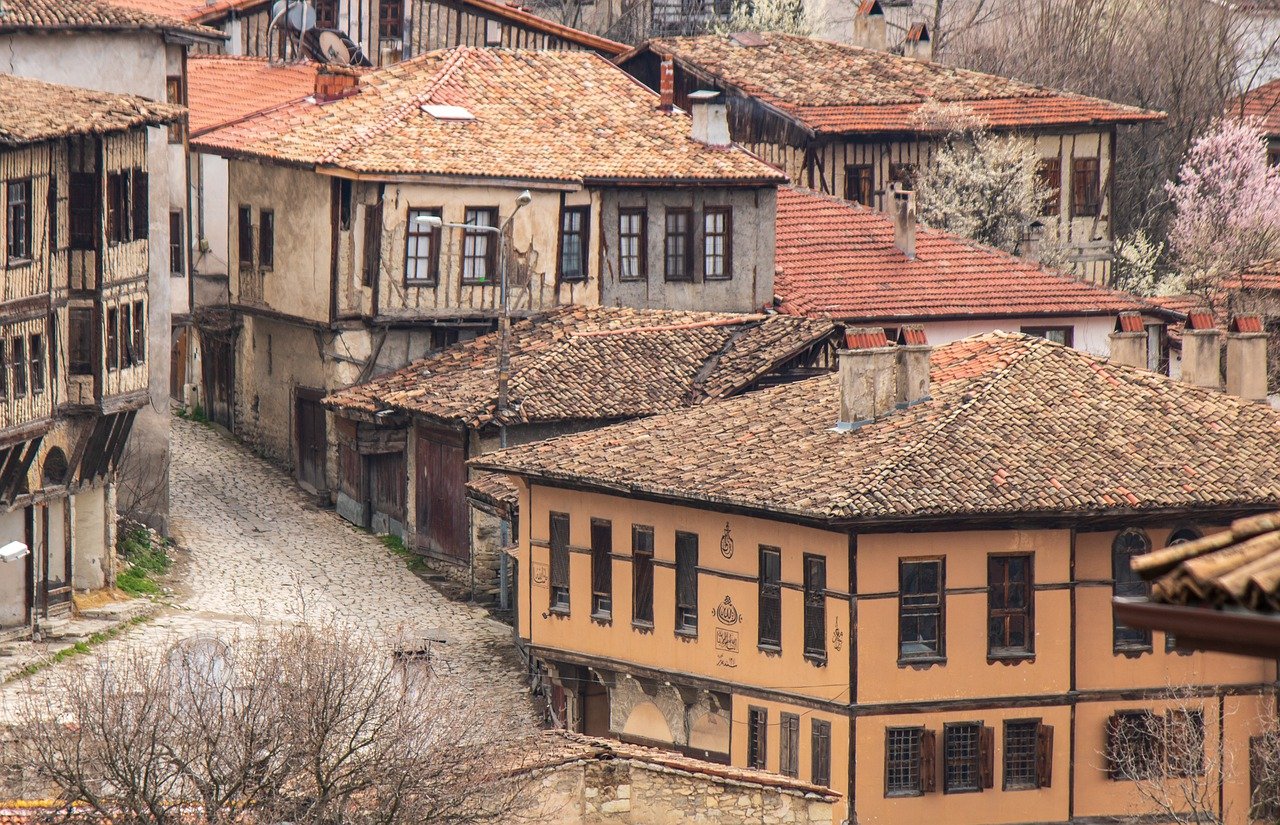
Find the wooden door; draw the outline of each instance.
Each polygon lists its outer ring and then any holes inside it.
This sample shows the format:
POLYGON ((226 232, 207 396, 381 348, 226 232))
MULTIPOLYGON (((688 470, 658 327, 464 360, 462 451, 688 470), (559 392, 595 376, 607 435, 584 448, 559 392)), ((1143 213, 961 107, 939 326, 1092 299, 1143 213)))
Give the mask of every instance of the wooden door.
POLYGON ((419 428, 417 432, 416 465, 416 506, 418 547, 431 554, 462 562, 469 560, 469 522, 465 488, 467 476, 465 443, 462 434, 449 431, 419 428))
POLYGON ((68 536, 68 511, 65 499, 52 499, 37 511, 43 514, 44 572, 45 602, 47 614, 69 614, 71 607, 72 546, 68 536))
POLYGON ((203 404, 206 415, 213 421, 229 429, 233 426, 234 361, 232 340, 228 337, 206 333, 201 336, 202 374, 204 387, 203 404))
POLYGON ((322 391, 298 388, 296 399, 296 435, 297 477, 302 484, 316 492, 327 490, 326 475, 326 462, 327 446, 325 410, 318 401, 324 396, 322 391))
POLYGON ((170 390, 172 400, 183 401, 183 388, 187 381, 187 370, 190 329, 184 326, 178 330, 175 336, 171 352, 170 390))
POLYGON ((372 454, 365 457, 368 468, 368 487, 372 513, 380 514, 398 522, 403 522, 405 517, 405 496, 406 480, 404 452, 372 454))

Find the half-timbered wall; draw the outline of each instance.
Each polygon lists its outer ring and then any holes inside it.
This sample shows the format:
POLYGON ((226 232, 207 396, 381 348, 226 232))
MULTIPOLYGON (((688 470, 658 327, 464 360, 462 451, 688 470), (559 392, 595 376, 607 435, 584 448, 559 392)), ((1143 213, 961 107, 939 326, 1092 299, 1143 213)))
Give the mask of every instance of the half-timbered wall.
MULTIPOLYGON (((149 259, 149 243, 145 237, 116 244, 104 236, 103 250, 102 285, 104 289, 112 284, 137 281, 145 284, 148 275, 149 259)), ((108 136, 104 143, 104 170, 106 175, 102 176, 104 198, 106 193, 106 176, 115 173, 145 172, 148 168, 147 157, 147 136, 145 132, 138 131, 119 135, 108 136)), ((105 231, 105 220, 99 223, 105 231)), ((163 204, 156 204, 154 208, 162 208, 163 204)), ((100 213, 106 215, 105 209, 100 213)))
POLYGON ((0 343, 3 347, 5 358, 0 370, 0 430, 18 427, 51 418, 53 414, 54 392, 50 384, 50 374, 48 358, 49 320, 47 314, 41 312, 23 320, 0 322, 0 343), (33 348, 41 350, 33 354, 33 348))
POLYGON ((8 302, 47 294, 48 289, 48 184, 51 167, 52 146, 48 144, 40 144, 6 152, 0 156, 0 201, 4 201, 10 183, 30 181, 30 201, 28 205, 30 254, 20 259, 9 259, 4 243, 10 235, 8 208, 0 216, 0 254, 3 258, 4 270, 3 284, 0 288, 0 302, 8 302))

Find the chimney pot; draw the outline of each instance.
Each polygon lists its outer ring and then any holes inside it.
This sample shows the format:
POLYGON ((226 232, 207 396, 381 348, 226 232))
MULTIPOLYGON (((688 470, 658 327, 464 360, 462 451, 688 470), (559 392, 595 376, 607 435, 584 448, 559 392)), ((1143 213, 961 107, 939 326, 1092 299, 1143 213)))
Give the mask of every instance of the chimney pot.
POLYGON ((922 22, 913 24, 908 32, 903 48, 904 56, 914 59, 927 62, 933 59, 933 50, 931 38, 927 25, 922 22))
POLYGON ((731 145, 728 123, 727 105, 719 99, 721 93, 711 90, 694 91, 689 96, 692 124, 692 136, 694 140, 713 147, 726 147, 731 145))
POLYGON ((1259 317, 1255 315, 1237 315, 1230 323, 1226 344, 1226 389, 1228 393, 1250 401, 1266 402, 1268 393, 1267 380, 1267 334, 1259 317))
POLYGON ((1131 311, 1121 312, 1117 320, 1116 329, 1110 336, 1110 353, 1109 360, 1114 363, 1137 368, 1147 368, 1148 334, 1140 313, 1131 311))
POLYGON ((889 343, 882 328, 849 329, 846 334, 846 348, 838 352, 840 400, 840 414, 837 429, 854 429, 883 417, 894 408, 897 395, 897 350, 889 343))
POLYGON ((928 345, 923 326, 918 324, 903 326, 899 334, 899 345, 897 349, 897 380, 896 399, 898 408, 904 408, 930 399, 931 346, 928 345))
POLYGON ((1204 310, 1195 310, 1189 313, 1183 334, 1181 377, 1183 381, 1196 386, 1221 390, 1221 353, 1220 334, 1211 312, 1204 310))
POLYGON ((660 68, 659 87, 660 101, 659 108, 663 111, 671 111, 674 106, 674 65, 672 56, 666 56, 662 58, 660 68))
POLYGON ((882 8, 878 0, 862 0, 856 10, 853 22, 852 44, 859 47, 880 51, 885 51, 887 47, 887 22, 882 8))
POLYGON ((889 192, 890 196, 889 211, 893 225, 895 246, 909 259, 915 260, 916 255, 916 216, 915 195, 913 191, 903 189, 897 184, 891 184, 889 192))

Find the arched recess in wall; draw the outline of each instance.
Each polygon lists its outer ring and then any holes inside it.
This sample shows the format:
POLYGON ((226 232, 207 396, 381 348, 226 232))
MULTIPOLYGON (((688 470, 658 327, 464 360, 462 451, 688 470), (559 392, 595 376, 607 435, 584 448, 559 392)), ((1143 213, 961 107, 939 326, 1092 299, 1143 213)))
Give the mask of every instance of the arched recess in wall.
POLYGON ((66 483, 68 474, 68 462, 65 452, 59 447, 53 447, 46 454, 42 467, 42 486, 46 487, 59 486, 66 483))
POLYGON ((639 703, 632 709, 628 717, 622 733, 626 735, 649 741, 669 743, 674 741, 673 735, 665 717, 656 704, 647 700, 639 703))
POLYGON ((689 749, 697 751, 705 751, 728 754, 730 749, 730 725, 728 714, 724 712, 713 712, 708 709, 694 711, 690 720, 689 749))

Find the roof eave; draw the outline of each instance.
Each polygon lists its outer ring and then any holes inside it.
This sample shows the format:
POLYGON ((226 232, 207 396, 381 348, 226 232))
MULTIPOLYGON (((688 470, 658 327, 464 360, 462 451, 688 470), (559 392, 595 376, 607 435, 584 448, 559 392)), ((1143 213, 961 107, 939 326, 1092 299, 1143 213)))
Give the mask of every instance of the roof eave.
POLYGON ((1174 634, 1178 649, 1210 651, 1272 659, 1280 657, 1280 616, 1240 610, 1218 610, 1212 608, 1166 604, 1143 599, 1120 598, 1112 598, 1116 619, 1128 626, 1174 634))

